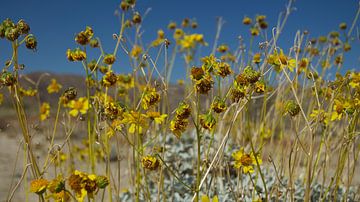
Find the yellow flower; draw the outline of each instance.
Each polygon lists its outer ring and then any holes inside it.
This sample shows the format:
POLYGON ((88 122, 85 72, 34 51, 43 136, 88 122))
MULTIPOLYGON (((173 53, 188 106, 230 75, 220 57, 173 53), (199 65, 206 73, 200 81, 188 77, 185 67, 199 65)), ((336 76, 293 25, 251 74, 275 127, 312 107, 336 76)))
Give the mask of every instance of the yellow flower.
POLYGON ((49 197, 46 198, 53 198, 55 202, 61 202, 70 201, 70 197, 69 193, 64 190, 60 191, 62 192, 57 193, 53 193, 47 196, 49 197))
POLYGON ((253 152, 249 153, 245 153, 244 148, 241 148, 241 149, 233 153, 232 156, 233 157, 235 161, 234 168, 238 168, 236 169, 242 168, 243 173, 253 173, 254 171, 254 170, 253 166, 256 165, 256 158, 259 164, 263 163, 259 155, 254 155, 254 153, 253 152))
POLYGON ((176 118, 170 122, 170 129, 175 136, 179 139, 180 139, 181 135, 186 129, 186 128, 188 125, 188 120, 186 119, 182 119, 176 118))
POLYGON ((184 33, 185 32, 181 29, 176 29, 174 33, 174 36, 173 36, 176 41, 177 41, 183 37, 184 33))
POLYGON ((259 53, 255 53, 257 54, 254 54, 252 62, 256 64, 259 64, 261 61, 261 54, 259 53))
POLYGON ((156 92, 156 89, 154 88, 145 88, 143 97, 141 101, 142 105, 142 106, 145 110, 149 108, 150 107, 154 106, 156 104, 160 101, 160 94, 156 92))
POLYGON ((227 52, 229 48, 227 45, 223 44, 221 45, 217 48, 217 50, 218 52, 223 53, 227 52))
POLYGON ((296 67, 296 60, 292 58, 288 57, 285 54, 284 56, 283 50, 280 50, 280 54, 278 55, 278 59, 280 63, 280 69, 282 69, 286 67, 292 72, 293 72, 295 67, 296 67))
POLYGON ((62 88, 62 84, 61 86, 59 83, 57 83, 56 79, 51 79, 51 83, 48 85, 47 90, 49 94, 54 93, 60 92, 58 91, 62 88))
POLYGON ((87 197, 92 198, 95 196, 93 196, 94 192, 98 189, 96 181, 97 177, 96 175, 92 174, 88 174, 75 170, 70 176, 68 180, 68 183, 71 189, 75 192, 75 196, 78 202, 82 202, 86 195, 90 195, 87 197))
POLYGON ((134 58, 138 58, 143 51, 142 47, 137 45, 134 45, 130 53, 130 56, 134 58))
POLYGON ((45 102, 43 103, 42 104, 40 108, 40 120, 43 121, 46 119, 50 116, 50 107, 49 103, 45 102))
POLYGON ((353 88, 356 88, 360 87, 360 72, 352 72, 350 77, 350 81, 349 85, 353 88))
POLYGON ((185 35, 181 41, 180 39, 180 44, 183 50, 184 49, 190 49, 195 48, 197 44, 207 45, 207 43, 205 42, 202 34, 193 34, 189 35, 185 35))
POLYGON ((325 123, 323 124, 327 125, 330 119, 329 115, 324 110, 320 109, 315 109, 311 112, 310 117, 317 119, 320 123, 325 123))
POLYGON ((32 88, 27 89, 27 90, 21 87, 20 86, 19 91, 22 96, 27 96, 31 97, 35 96, 38 92, 36 89, 32 89, 32 88))
POLYGON ((342 116, 345 112, 346 109, 350 108, 351 104, 347 101, 336 99, 334 100, 333 111, 331 115, 331 121, 337 120, 341 120, 343 116, 342 116))
POLYGON ((165 120, 165 119, 167 116, 167 114, 160 114, 160 112, 151 111, 147 111, 149 112, 146 112, 146 116, 150 119, 155 121, 155 123, 160 124, 162 124, 165 120))
POLYGON ((209 113, 205 115, 200 115, 200 123, 203 128, 208 130, 212 130, 214 127, 216 123, 216 119, 213 117, 212 113, 209 113))
POLYGON ((177 84, 181 86, 182 86, 186 83, 185 82, 183 79, 179 79, 178 81, 177 79, 177 84))
POLYGON ((79 113, 84 114, 86 114, 88 109, 89 109, 89 103, 87 98, 83 97, 82 97, 77 100, 72 100, 68 105, 68 107, 72 109, 69 113, 71 116, 76 117, 79 113))
POLYGON ((224 112, 227 108, 226 104, 224 100, 217 96, 216 96, 213 101, 211 105, 211 109, 216 113, 220 113, 224 112))
MULTIPOLYGON (((201 202, 210 202, 210 199, 207 195, 203 195, 201 198, 201 202)), ((217 195, 216 195, 212 198, 212 202, 218 202, 219 201, 217 195)))
POLYGON ((143 128, 147 126, 146 121, 146 115, 139 113, 140 112, 130 111, 132 112, 128 112, 124 113, 124 118, 122 122, 130 125, 128 129, 129 134, 133 134, 138 131, 139 135, 140 134, 143 132, 143 128))
POLYGON ((144 156, 141 161, 142 162, 142 166, 147 169, 152 170, 156 170, 159 166, 159 162, 157 158, 153 156, 151 156, 147 155, 149 156, 144 156))
POLYGON ((46 179, 34 179, 36 180, 32 180, 30 184, 30 191, 37 194, 41 195, 42 194, 45 192, 49 183, 46 179))
POLYGON ((282 49, 280 49, 280 53, 277 53, 279 52, 275 50, 273 54, 269 55, 269 56, 267 59, 268 63, 274 66, 276 70, 281 70, 286 67, 292 72, 293 72, 295 67, 296 67, 296 60, 285 55, 284 54, 282 49))

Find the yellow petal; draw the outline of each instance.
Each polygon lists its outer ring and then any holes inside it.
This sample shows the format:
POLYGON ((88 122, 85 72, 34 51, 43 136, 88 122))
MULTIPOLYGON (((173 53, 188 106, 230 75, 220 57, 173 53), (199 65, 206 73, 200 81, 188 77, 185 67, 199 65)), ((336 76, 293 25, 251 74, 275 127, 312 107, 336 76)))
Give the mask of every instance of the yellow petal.
POLYGON ((79 111, 75 109, 72 109, 69 113, 71 116, 76 117, 78 115, 79 111))

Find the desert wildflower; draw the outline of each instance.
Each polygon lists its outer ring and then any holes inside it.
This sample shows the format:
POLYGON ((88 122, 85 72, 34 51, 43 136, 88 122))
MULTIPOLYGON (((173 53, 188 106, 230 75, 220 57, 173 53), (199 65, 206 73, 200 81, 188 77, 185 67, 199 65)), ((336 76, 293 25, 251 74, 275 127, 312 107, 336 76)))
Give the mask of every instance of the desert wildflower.
POLYGON ((142 19, 141 15, 137 12, 135 12, 132 18, 132 22, 135 24, 137 24, 141 23, 142 19))
POLYGON ((152 170, 156 170, 159 166, 160 165, 159 161, 156 157, 148 155, 149 156, 144 156, 141 161, 142 162, 142 166, 147 169, 152 170))
POLYGON ((0 75, 0 84, 6 86, 13 86, 17 81, 16 77, 13 74, 9 72, 4 71, 6 72, 2 72, 0 75))
POLYGON ((201 68, 202 68, 204 72, 208 72, 208 73, 212 72, 214 67, 219 63, 216 58, 215 58, 213 54, 210 55, 202 58, 201 59, 202 64, 201 68))
POLYGON ((233 159, 235 160, 234 164, 234 168, 238 169, 242 168, 243 173, 247 174, 248 173, 252 173, 254 172, 254 168, 253 168, 257 163, 258 162, 260 165, 262 162, 262 161, 258 153, 256 156, 253 152, 247 153, 244 150, 244 148, 241 148, 241 149, 233 153, 232 154, 233 159), (256 159, 257 161, 256 163, 256 159))
POLYGON ((81 97, 77 100, 71 100, 71 101, 68 105, 69 109, 70 107, 71 109, 69 113, 69 114, 74 117, 78 116, 79 113, 84 114, 86 114, 88 109, 89 109, 89 102, 87 98, 85 97, 81 97))
POLYGON ((334 100, 333 111, 331 115, 331 121, 337 120, 341 120, 343 116, 343 114, 348 110, 346 109, 350 108, 350 103, 346 101, 338 99, 336 99, 334 100))
POLYGON ((250 30, 251 35, 254 36, 258 36, 260 31, 259 30, 257 27, 252 27, 250 30))
POLYGON ((242 19, 244 20, 242 21, 244 25, 250 25, 252 23, 252 19, 246 16, 242 19))
POLYGON ((252 62, 256 64, 259 64, 261 61, 261 54, 259 53, 255 53, 257 54, 254 54, 252 62))
POLYGON ((177 41, 181 39, 184 35, 184 31, 181 29, 176 29, 174 32, 173 38, 177 41))
POLYGON ((278 55, 278 59, 280 63, 280 69, 284 69, 282 68, 286 67, 292 72, 294 68, 296 65, 296 60, 292 58, 285 56, 282 50, 280 50, 280 54, 278 55))
POLYGON ((213 101, 211 105, 211 109, 216 113, 220 113, 224 112, 227 108, 224 100, 217 96, 213 101))
POLYGON ((91 39, 89 43, 90 47, 94 48, 98 48, 99 47, 99 43, 98 39, 91 39))
POLYGON ((63 175, 60 175, 58 176, 49 182, 48 189, 50 192, 54 193, 58 193, 64 190, 65 190, 65 181, 63 177, 61 176, 63 175))
POLYGON ((223 44, 221 45, 217 48, 217 50, 218 52, 223 53, 227 52, 229 48, 227 45, 223 44))
POLYGON ((27 37, 26 37, 25 41, 25 45, 28 49, 35 50, 36 50, 37 46, 37 41, 35 37, 33 36, 29 36, 27 37))
POLYGON ((19 87, 19 92, 22 96, 26 96, 31 97, 35 96, 38 92, 36 89, 28 88, 30 89, 25 89, 21 87, 19 87))
POLYGON ((70 195, 67 191, 63 190, 64 191, 61 191, 57 193, 53 193, 49 195, 48 194, 48 198, 53 198, 55 202, 59 202, 70 201, 70 195))
POLYGON ((343 30, 347 29, 347 24, 343 22, 344 23, 340 23, 339 26, 340 29, 343 30))
POLYGON ((299 105, 298 105, 296 101, 292 100, 288 100, 285 105, 285 111, 291 115, 289 116, 295 116, 299 113, 301 109, 299 105))
POLYGON ((91 27, 87 26, 85 30, 80 32, 76 35, 75 40, 78 44, 83 45, 84 45, 88 44, 93 36, 93 31, 91 27))
POLYGON ((182 79, 178 79, 177 82, 177 83, 179 86, 183 86, 185 83, 186 82, 182 79))
POLYGON ((111 120, 117 119, 118 118, 122 118, 122 115, 124 111, 124 109, 119 103, 113 102, 109 102, 109 101, 105 104, 104 109, 104 113, 107 118, 111 120))
POLYGON ((143 51, 142 47, 138 45, 134 45, 130 53, 130 56, 134 58, 138 58, 142 53, 143 51))
POLYGON ((30 30, 30 26, 22 19, 18 21, 17 26, 18 29, 20 34, 23 35, 24 35, 28 34, 30 30))
POLYGON ((344 42, 343 49, 346 53, 347 52, 351 50, 351 46, 347 41, 345 44, 344 42))
POLYGON ((186 129, 188 125, 188 120, 186 119, 182 119, 177 118, 173 119, 170 123, 170 129, 175 136, 179 139, 180 139, 181 135, 186 129))
POLYGON ((118 78, 115 73, 111 72, 113 71, 109 71, 102 77, 101 84, 105 87, 109 87, 114 85, 115 84, 116 84, 118 78))
MULTIPOLYGON (((203 195, 201 198, 201 202, 210 202, 210 198, 206 195, 203 195)), ((217 195, 213 196, 213 197, 211 201, 212 202, 218 202, 219 200, 218 201, 218 196, 217 195)))
POLYGON ((160 94, 156 92, 155 88, 147 88, 144 90, 144 94, 142 100, 141 99, 142 106, 145 110, 149 108, 150 107, 154 106, 156 104, 160 101, 160 94))
POLYGON ((208 130, 212 130, 214 127, 216 123, 216 119, 213 117, 212 113, 206 113, 208 114, 200 115, 200 123, 203 128, 208 130))
POLYGON ((112 54, 108 54, 104 56, 103 63, 108 65, 112 65, 116 60, 115 56, 112 54))
MULTIPOLYGON (((195 78, 195 85, 194 85, 196 92, 197 92, 201 94, 207 94, 212 88, 214 83, 213 79, 209 73, 205 73, 207 74, 199 75, 194 75, 193 78, 195 78)), ((192 72, 193 74, 193 69, 192 72)))
POLYGON ((309 65, 309 59, 307 58, 303 58, 299 61, 298 65, 299 71, 305 71, 309 65))
POLYGON ((40 120, 43 121, 48 118, 49 118, 50 114, 50 107, 49 103, 46 102, 42 103, 42 104, 40 108, 40 120))
POLYGON ((231 94, 230 93, 231 97, 231 100, 234 102, 238 102, 243 98, 245 97, 246 91, 246 87, 243 85, 238 84, 237 80, 236 82, 235 80, 232 88, 230 92, 231 94))
POLYGON ((322 109, 315 109, 311 112, 310 117, 311 117, 315 119, 319 122, 325 125, 329 124, 330 118, 329 114, 322 109))
POLYGON ((352 72, 350 76, 350 80, 349 85, 353 88, 359 88, 360 86, 360 72, 352 72))
POLYGON ((133 135, 136 131, 137 132, 140 134, 143 132, 143 128, 147 127, 146 116, 145 114, 142 114, 138 112, 132 111, 128 112, 125 112, 124 115, 123 123, 129 124, 128 132, 133 135))
POLYGON ((71 189, 75 192, 75 196, 78 201, 83 201, 84 197, 88 194, 90 198, 94 198, 93 197, 94 192, 98 189, 96 182, 96 175, 91 174, 89 175, 85 173, 75 170, 71 175, 68 180, 68 183, 71 189))
POLYGON ((60 92, 59 91, 62 87, 63 86, 59 84, 56 79, 51 79, 51 83, 48 85, 47 90, 49 94, 56 93, 60 92))
POLYGON ((146 114, 147 117, 151 120, 155 121, 155 123, 160 124, 162 124, 165 120, 167 116, 167 114, 160 114, 160 112, 152 111, 147 111, 146 114))
POLYGON ((67 104, 71 101, 75 99, 77 95, 77 91, 76 88, 72 87, 70 87, 66 89, 62 95, 61 98, 62 103, 66 105, 67 104))
POLYGON ((177 26, 175 22, 170 22, 168 25, 168 29, 172 30, 176 29, 176 25, 177 26))
POLYGON ((186 49, 190 49, 195 48, 198 44, 207 45, 205 41, 204 40, 204 36, 201 34, 192 34, 190 35, 184 35, 183 39, 180 42, 180 44, 183 50, 186 49))
MULTIPOLYGON (((156 47, 162 44, 165 40, 165 33, 161 28, 159 31, 158 29, 157 35, 158 35, 157 39, 156 39, 150 44, 155 47, 156 47)), ((141 52, 138 54, 140 55, 142 51, 141 49, 141 52)), ((142 49, 141 46, 140 48, 142 49)))
POLYGON ((79 48, 77 48, 73 50, 69 49, 67 50, 66 54, 69 61, 82 61, 86 59, 86 53, 79 48))
POLYGON ((276 51, 274 51, 274 54, 270 55, 269 55, 268 59, 268 63, 274 65, 276 70, 281 70, 286 67, 292 72, 296 66, 296 60, 287 56, 284 54, 282 49, 280 49, 280 53, 279 53, 276 51))
POLYGON ((39 195, 43 194, 46 190, 49 183, 49 181, 45 179, 34 179, 36 180, 32 180, 30 184, 30 191, 39 195))
POLYGON ((255 70, 252 70, 254 69, 250 66, 246 66, 242 75, 246 80, 247 82, 252 84, 258 81, 261 75, 259 74, 261 73, 255 70))
POLYGON ((181 119, 187 119, 191 114, 191 110, 190 105, 185 102, 181 102, 177 108, 176 111, 176 118, 181 119))
POLYGON ((255 92, 257 93, 261 93, 265 92, 266 86, 264 80, 260 80, 256 82, 255 85, 255 92))
POLYGON ((189 18, 184 18, 182 22, 182 27, 188 27, 190 22, 189 18))
POLYGON ((218 75, 222 77, 223 78, 227 77, 228 75, 232 74, 232 72, 231 68, 229 64, 225 62, 221 62, 214 66, 215 72, 214 70, 215 75, 218 75))

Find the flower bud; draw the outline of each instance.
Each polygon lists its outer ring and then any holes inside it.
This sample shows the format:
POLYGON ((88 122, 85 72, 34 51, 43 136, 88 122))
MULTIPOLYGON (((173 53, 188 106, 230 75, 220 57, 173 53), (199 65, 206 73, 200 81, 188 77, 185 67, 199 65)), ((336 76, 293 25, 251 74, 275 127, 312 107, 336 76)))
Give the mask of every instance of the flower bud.
POLYGON ((28 36, 25 41, 25 44, 28 49, 30 49, 35 50, 37 46, 37 41, 35 37, 33 36, 28 36))
POLYGON ((90 47, 94 48, 98 48, 99 46, 99 41, 96 39, 91 39, 90 42, 90 47))
POLYGON ((6 29, 5 33, 5 37, 10 41, 14 41, 18 39, 19 35, 20 37, 19 30, 15 27, 11 28, 6 29))
POLYGON ((0 84, 7 86, 13 86, 16 82, 17 79, 16 79, 14 75, 9 72, 3 72, 2 74, 1 72, 0 80, 0 84))
POLYGON ((109 184, 109 181, 107 177, 105 176, 97 176, 96 179, 96 183, 99 188, 102 189, 106 188, 109 184))
POLYGON ((133 17, 132 20, 132 21, 134 24, 138 24, 141 23, 142 19, 140 14, 137 12, 136 12, 133 17))
POLYGON ((294 100, 290 100, 286 102, 285 108, 286 112, 290 114, 290 116, 296 116, 300 111, 300 107, 294 100))
POLYGON ((105 56, 103 60, 103 64, 104 63, 108 65, 112 65, 115 61, 116 59, 114 55, 112 54, 109 54, 105 55, 105 56))
POLYGON ((28 34, 30 30, 30 26, 22 19, 17 23, 18 30, 19 28, 19 33, 22 35, 28 34))

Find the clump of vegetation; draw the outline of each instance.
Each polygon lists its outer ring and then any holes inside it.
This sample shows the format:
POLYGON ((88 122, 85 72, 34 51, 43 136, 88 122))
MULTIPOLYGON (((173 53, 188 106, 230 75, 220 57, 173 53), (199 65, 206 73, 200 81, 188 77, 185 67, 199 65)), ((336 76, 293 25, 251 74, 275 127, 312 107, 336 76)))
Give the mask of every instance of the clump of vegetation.
MULTIPOLYGON (((115 45, 113 49, 103 46, 95 30, 88 26, 78 32, 74 38, 74 47, 69 47, 64 58, 83 68, 85 90, 75 86, 64 88, 65 84, 51 77, 46 94, 56 95, 57 102, 45 102, 40 95, 39 83, 43 77, 24 85, 20 78, 22 67, 18 53, 21 46, 36 51, 37 40, 30 32, 30 26, 22 19, 16 23, 6 18, 0 25, 0 37, 11 44, 13 52, 0 73, 0 105, 6 97, 12 101, 23 138, 23 150, 24 154, 23 175, 17 184, 11 188, 7 200, 11 201, 19 186, 25 186, 34 195, 25 198, 37 196, 39 201, 118 201, 122 200, 141 201, 191 200, 196 201, 261 201, 278 200, 285 201, 304 200, 359 201, 359 187, 354 186, 353 181, 360 177, 357 173, 359 152, 360 72, 350 71, 340 74, 345 57, 355 39, 352 35, 360 10, 349 28, 345 22, 340 24, 338 30, 316 38, 307 31, 297 33, 292 47, 287 51, 276 45, 293 5, 290 0, 271 38, 267 38, 269 24, 264 14, 242 19, 243 25, 249 29, 249 35, 239 38, 239 46, 232 50, 228 44, 219 44, 219 37, 211 44, 206 36, 197 32, 198 22, 187 17, 181 22, 170 22, 165 29, 158 30, 157 38, 145 45, 141 38, 142 24, 147 21, 136 9, 136 0, 122 0, 118 11, 121 21, 120 32, 114 35, 115 45), (170 80, 176 57, 184 59, 187 76, 175 86, 170 80), (34 133, 40 132, 49 137, 46 143, 47 153, 38 157, 32 139, 34 133), (30 120, 24 102, 32 97, 36 100, 38 109, 37 120, 30 120), (119 74, 118 62, 132 67, 131 74, 119 74), (82 141, 75 137, 75 128, 82 128, 86 136, 82 141), (200 55, 199 48, 212 44, 211 52, 200 55), (325 79, 329 72, 336 72, 336 77, 329 81, 325 79), (121 54, 126 55, 131 62, 119 61, 121 54), (128 33, 135 33, 132 40, 128 40, 128 33), (164 61, 158 60, 158 55, 164 54, 164 61), (36 122, 39 128, 29 127, 36 122), (175 88, 184 93, 171 92, 175 88), (129 182, 125 188, 122 181, 129 182), (253 45, 260 41, 258 48, 253 45), (97 58, 88 57, 97 54, 97 58)), ((219 17, 217 35, 218 37, 224 22, 219 17)))

